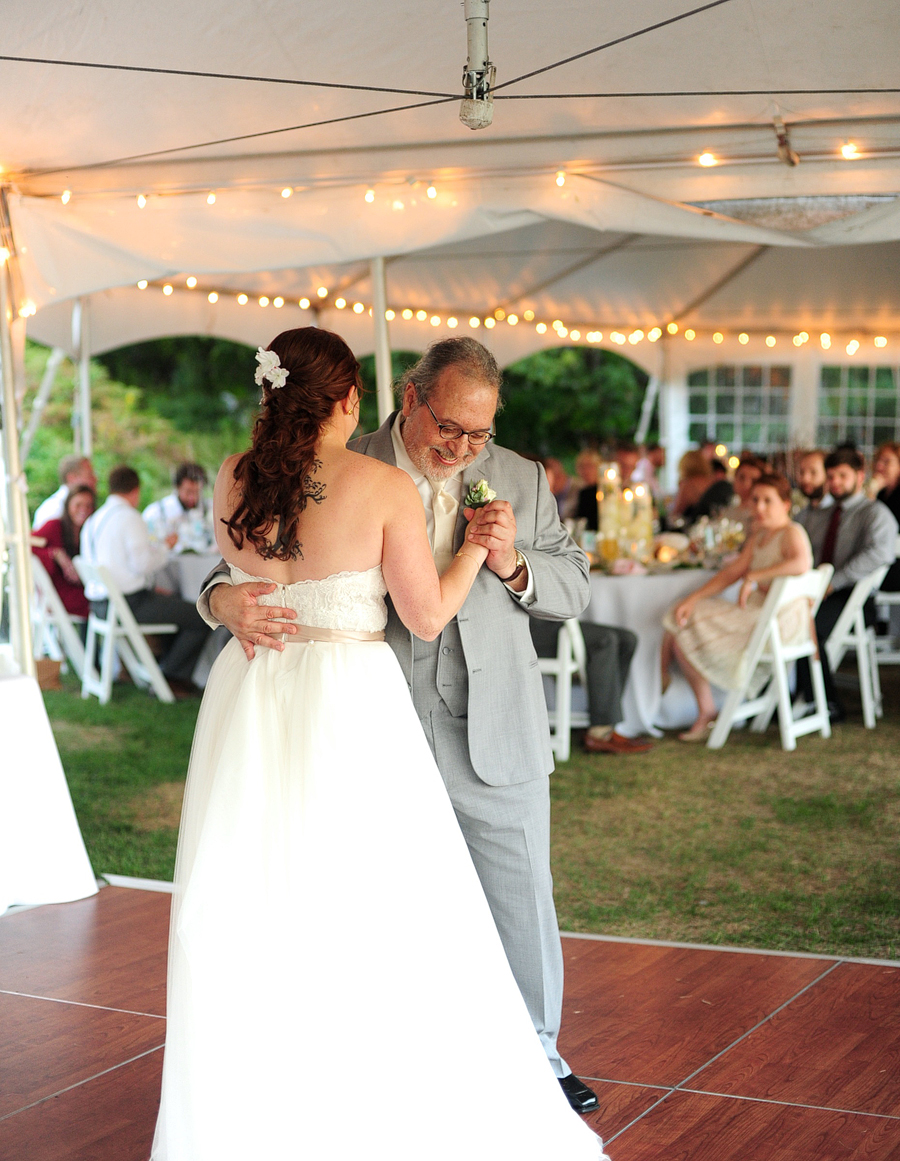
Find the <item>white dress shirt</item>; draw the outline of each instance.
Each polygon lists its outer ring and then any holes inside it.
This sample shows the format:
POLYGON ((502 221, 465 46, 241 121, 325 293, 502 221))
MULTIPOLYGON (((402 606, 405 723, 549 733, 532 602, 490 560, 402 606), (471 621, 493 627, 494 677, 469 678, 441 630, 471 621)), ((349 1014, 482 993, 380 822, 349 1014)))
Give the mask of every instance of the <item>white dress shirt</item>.
POLYGON ((54 493, 40 504, 35 513, 33 521, 32 528, 37 529, 50 520, 59 519, 63 516, 65 503, 69 493, 69 487, 64 482, 54 493))
MULTIPOLYGON (((426 518, 426 531, 433 551, 434 532, 433 491, 431 484, 425 476, 411 461, 402 438, 401 429, 402 416, 398 414, 391 429, 391 437, 397 467, 406 472, 412 479, 422 500, 426 518)), ((444 482, 444 490, 461 505, 463 497, 462 467, 444 482)), ((527 567, 526 556, 527 580, 526 588, 520 592, 509 589, 510 594, 526 607, 534 601, 534 585, 531 569, 527 567)))
POLYGON ((176 493, 172 493, 147 506, 143 511, 143 518, 153 537, 162 542, 173 533, 177 534, 178 540, 174 547, 174 552, 192 551, 200 553, 208 551, 214 542, 211 515, 203 499, 195 508, 185 509, 176 493))
MULTIPOLYGON (((125 595, 152 588, 151 576, 168 562, 168 548, 152 539, 140 513, 121 495, 113 494, 85 523, 81 531, 80 554, 91 563, 105 567, 125 595)), ((89 601, 105 600, 109 594, 101 586, 89 583, 84 591, 89 601)))

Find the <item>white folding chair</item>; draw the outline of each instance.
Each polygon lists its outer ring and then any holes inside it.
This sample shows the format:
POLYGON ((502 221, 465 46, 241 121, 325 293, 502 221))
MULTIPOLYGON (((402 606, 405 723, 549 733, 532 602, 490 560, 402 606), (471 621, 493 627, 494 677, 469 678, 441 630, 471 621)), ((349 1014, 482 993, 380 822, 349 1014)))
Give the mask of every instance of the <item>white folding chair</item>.
POLYGON ((36 657, 45 656, 55 661, 70 662, 78 677, 83 678, 85 647, 75 626, 86 623, 86 618, 68 613, 49 575, 39 558, 33 554, 31 562, 33 581, 32 617, 33 623, 33 646, 36 657))
MULTIPOLYGON (((887 637, 876 637, 875 646, 875 656, 877 665, 900 664, 900 634, 895 634, 896 618, 892 615, 895 609, 900 610, 900 591, 890 591, 884 592, 879 590, 874 595, 876 610, 886 610, 889 618, 887 637)), ((900 535, 896 547, 896 556, 900 561, 900 535)))
POLYGON ((576 728, 588 728, 589 718, 587 711, 577 711, 572 708, 573 677, 577 677, 583 689, 587 690, 586 661, 586 649, 580 625, 576 618, 561 622, 558 637, 556 658, 538 658, 538 664, 541 674, 554 680, 553 708, 548 710, 551 733, 551 745, 554 753, 560 761, 568 760, 571 750, 571 729, 576 728))
POLYGON ((876 652, 876 635, 873 627, 866 627, 864 617, 864 606, 869 597, 881 584, 888 570, 888 566, 882 566, 857 582, 824 646, 832 673, 836 677, 839 665, 848 652, 855 651, 865 727, 875 728, 876 718, 882 716, 882 699, 876 652))
POLYGON ((752 718, 751 730, 764 732, 777 708, 782 748, 789 751, 796 749, 796 738, 818 730, 824 738, 830 737, 831 731, 821 666, 813 625, 813 619, 833 573, 832 565, 826 564, 801 575, 777 578, 771 585, 747 648, 746 676, 741 688, 729 692, 709 739, 707 748, 716 749, 723 746, 734 724, 752 718), (802 657, 808 657, 815 699, 815 713, 795 720, 791 701, 789 665, 802 657), (782 642, 778 622, 778 612, 792 602, 804 598, 809 602, 811 628, 803 641, 789 645, 782 642), (772 676, 768 686, 760 696, 744 700, 754 674, 761 661, 771 666, 772 676))
POLYGON ((102 618, 91 610, 88 622, 81 696, 85 699, 94 693, 102 704, 106 704, 111 696, 116 654, 136 685, 151 688, 161 701, 172 703, 175 698, 146 641, 146 635, 164 635, 178 632, 178 626, 172 623, 138 623, 124 597, 106 568, 89 562, 79 555, 73 562, 86 587, 91 582, 104 588, 108 595, 106 616, 102 618), (93 664, 98 641, 101 646, 101 664, 99 674, 93 664))

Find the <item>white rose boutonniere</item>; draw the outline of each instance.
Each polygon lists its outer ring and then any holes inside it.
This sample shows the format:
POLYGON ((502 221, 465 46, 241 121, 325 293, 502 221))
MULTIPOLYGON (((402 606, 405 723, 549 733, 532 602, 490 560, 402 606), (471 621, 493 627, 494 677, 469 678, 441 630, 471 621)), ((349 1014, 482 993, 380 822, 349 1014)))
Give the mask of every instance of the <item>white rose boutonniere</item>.
POLYGON ((496 498, 497 494, 489 485, 487 481, 483 478, 470 485, 463 500, 463 507, 477 509, 485 506, 496 498))

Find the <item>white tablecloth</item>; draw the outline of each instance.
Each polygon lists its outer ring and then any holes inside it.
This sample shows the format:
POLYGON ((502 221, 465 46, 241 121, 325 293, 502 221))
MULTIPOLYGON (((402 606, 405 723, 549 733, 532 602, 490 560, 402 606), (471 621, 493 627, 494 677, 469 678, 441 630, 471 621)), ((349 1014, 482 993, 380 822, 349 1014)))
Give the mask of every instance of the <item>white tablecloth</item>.
POLYGON ((637 635, 638 641, 623 699, 624 720, 619 729, 626 735, 659 734, 659 728, 685 728, 695 721, 697 709, 695 699, 682 675, 673 667, 671 684, 663 697, 661 689, 660 655, 663 633, 661 618, 671 604, 698 588, 715 574, 699 569, 640 576, 611 576, 595 570, 591 575, 592 601, 583 615, 583 620, 630 629, 637 635))
POLYGON ((179 593, 183 599, 193 603, 198 599, 201 583, 221 558, 221 554, 217 550, 207 553, 188 553, 174 554, 167 565, 157 573, 154 579, 155 584, 179 593))
POLYGON ((96 894, 97 886, 77 822, 60 759, 37 681, 23 676, 0 677, 0 735, 3 739, 3 756, 0 765, 0 914, 12 905, 60 903, 96 894))

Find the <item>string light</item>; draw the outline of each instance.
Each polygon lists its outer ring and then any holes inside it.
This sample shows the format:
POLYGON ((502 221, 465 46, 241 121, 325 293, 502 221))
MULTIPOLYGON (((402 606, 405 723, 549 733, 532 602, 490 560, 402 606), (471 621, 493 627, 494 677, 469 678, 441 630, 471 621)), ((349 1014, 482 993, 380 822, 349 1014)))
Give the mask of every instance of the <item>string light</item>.
POLYGON ((310 305, 310 301, 308 297, 303 297, 297 302, 301 309, 307 310, 310 305))
POLYGON ((624 345, 626 338, 624 334, 615 331, 610 333, 610 340, 617 345, 624 345))
POLYGON ((841 146, 840 151, 843 158, 847 160, 854 160, 859 159, 860 156, 858 148, 856 144, 852 142, 846 142, 841 146))
POLYGON ((370 188, 365 191, 364 200, 368 203, 374 202, 375 198, 375 190, 370 188))
POLYGON ((186 284, 188 288, 192 289, 196 287, 197 283, 197 279, 193 276, 189 276, 186 280, 186 284))
POLYGON ((340 310, 346 308, 346 300, 342 297, 338 297, 334 302, 334 307, 340 310))
POLYGON ((212 191, 208 193, 207 199, 207 204, 212 205, 216 203, 216 194, 212 191))
POLYGON ((726 455, 727 449, 726 445, 720 443, 715 446, 715 454, 717 458, 721 458, 726 455))
POLYGON ((882 348, 886 347, 887 343, 886 337, 882 336, 878 336, 874 338, 874 345, 878 348, 882 348))
POLYGON ((507 323, 511 326, 516 326, 519 320, 518 316, 514 314, 507 315, 507 323))
POLYGON ((803 341, 798 334, 793 336, 792 340, 794 347, 799 347, 803 345, 803 341))
POLYGON ((208 294, 208 301, 213 304, 218 301, 218 295, 214 290, 208 294))
POLYGON ((568 329, 564 326, 560 326, 557 330, 557 335, 561 338, 565 338, 568 334, 568 329))
POLYGON ((685 329, 684 336, 687 341, 693 341, 696 336, 696 332, 692 329, 685 329))
POLYGON ((495 319, 499 321, 503 321, 506 317, 506 311, 502 308, 499 307, 495 309, 494 314, 495 319))
POLYGON ((277 309, 283 307, 284 303, 283 297, 277 296, 273 301, 273 306, 277 309))
POLYGON ((171 284, 167 284, 162 287, 164 295, 169 296, 173 293, 173 287, 171 284))
POLYGON ((356 314, 361 314, 365 309, 364 304, 360 302, 353 303, 352 311, 356 314))
POLYGON ((72 195, 70 190, 66 189, 63 192, 61 196, 61 201, 63 205, 67 205, 70 200, 72 195))
POLYGON ((581 337, 581 333, 578 329, 574 329, 569 332, 569 336, 572 341, 575 342, 579 341, 581 337))
POLYGON ((322 300, 328 296, 328 291, 325 286, 318 287, 316 292, 318 297, 322 300))
POLYGON ((745 332, 743 332, 738 335, 738 340, 741 345, 746 345, 749 341, 749 335, 745 332))
POLYGON ((666 327, 667 333, 674 335, 678 333, 679 328, 678 324, 674 322, 670 322, 666 327))
POLYGON ((740 465, 740 458, 735 455, 731 455, 728 460, 728 467, 735 471, 740 465))
POLYGON ((565 185, 566 181, 566 172, 561 170, 556 173, 556 178, 555 178, 557 186, 561 187, 565 185))
POLYGON ((717 344, 721 344, 724 340, 724 336, 722 332, 717 331, 713 335, 713 341, 717 344))
POLYGON ((396 317, 393 309, 388 308, 385 312, 385 320, 392 321, 396 317))
POLYGON ((430 319, 430 326, 437 327, 441 325, 441 318, 437 315, 433 315, 430 319))
POLYGON ((860 342, 854 339, 847 343, 846 348, 846 353, 852 357, 859 350, 860 342))
POLYGON ((550 324, 554 330, 559 330, 563 325, 562 320, 556 319, 550 324))
POLYGON ((397 199, 392 202, 392 209, 396 211, 402 211, 405 209, 405 205, 403 201, 399 199, 397 199))
POLYGON ((477 316, 473 316, 469 318, 469 324, 471 328, 476 329, 481 326, 481 319, 477 316))
POLYGON ((281 196, 286 199, 292 197, 293 189, 290 187, 284 187, 281 192, 281 196))
POLYGON ((416 312, 415 318, 420 321, 424 321, 427 317, 427 311, 421 309, 416 312))
POLYGON ((146 289, 148 285, 148 280, 144 279, 137 282, 137 287, 142 290, 146 289))
POLYGON ((452 316, 447 318, 447 326, 451 329, 455 329, 458 325, 458 319, 452 316))
POLYGON ((546 324, 540 321, 536 326, 536 332, 539 334, 545 334, 548 328, 546 324))
POLYGON ((523 313, 523 317, 525 321, 529 322, 533 321, 534 317, 534 311, 527 309, 523 313))
POLYGON ((635 345, 644 339, 644 333, 642 330, 636 329, 629 334, 628 341, 631 345, 635 345))
POLYGON ((258 302, 259 306, 263 308, 267 307, 269 304, 269 299, 266 295, 259 297, 258 302))
POLYGON ((249 302, 248 295, 242 293, 237 296, 237 303, 241 305, 245 305, 249 302))
POLYGON ((766 346, 771 348, 776 345, 776 340, 775 336, 770 335, 765 338, 765 342, 766 346))
POLYGON ((822 348, 826 350, 830 349, 832 342, 830 334, 826 333, 822 333, 820 336, 820 343, 822 348))
POLYGON ((484 321, 484 325, 486 329, 493 329, 496 324, 496 320, 492 317, 487 317, 484 321))
POLYGON ((650 342, 656 342, 662 336, 662 330, 657 326, 649 330, 647 337, 650 342))
POLYGON ((437 188, 432 184, 428 186, 426 192, 428 199, 435 199, 437 196, 437 188))
POLYGON ((136 200, 138 207, 142 209, 146 206, 147 202, 146 196, 142 194, 137 194, 136 200))
POLYGON ((714 154, 708 151, 704 151, 698 158, 698 163, 704 167, 711 167, 717 164, 718 160, 714 154))

